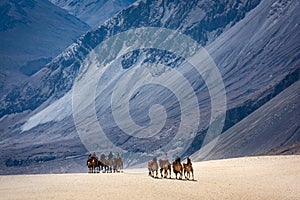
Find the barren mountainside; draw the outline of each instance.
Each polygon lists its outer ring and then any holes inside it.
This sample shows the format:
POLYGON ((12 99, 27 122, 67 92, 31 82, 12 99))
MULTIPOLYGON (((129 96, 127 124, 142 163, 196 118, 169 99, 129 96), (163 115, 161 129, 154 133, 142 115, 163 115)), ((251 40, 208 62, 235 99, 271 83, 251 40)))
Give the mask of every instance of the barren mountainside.
POLYGON ((92 27, 95 27, 102 24, 106 20, 134 2, 134 0, 100 0, 102 1, 96 0, 50 0, 52 3, 66 10, 71 14, 77 17, 92 27))
MULTIPOLYGON (((29 167, 32 172, 66 172, 82 170, 87 151, 81 142, 76 130, 72 111, 72 92, 76 76, 85 77, 89 75, 84 69, 83 62, 99 44, 117 34, 131 29, 145 27, 161 27, 178 31, 188 36, 206 49, 220 72, 225 88, 227 100, 227 109, 223 131, 225 136, 237 127, 245 133, 239 138, 253 139, 254 144, 262 138, 247 137, 251 132, 243 122, 248 117, 287 88, 289 93, 296 93, 299 88, 292 84, 300 79, 299 23, 300 17, 299 11, 300 5, 296 0, 251 0, 198 1, 144 0, 135 3, 101 25, 85 34, 37 73, 27 82, 12 90, 1 99, 0 110, 0 139, 0 173, 12 173, 17 167, 19 173, 28 172, 29 167)), ((144 139, 136 141, 134 137, 125 138, 120 136, 122 132, 114 121, 109 99, 116 83, 124 81, 124 74, 140 70, 148 62, 166 66, 161 70, 153 69, 151 77, 159 79, 174 69, 181 70, 191 83, 198 101, 202 119, 192 143, 182 156, 191 155, 201 148, 209 126, 211 99, 204 79, 200 79, 191 71, 185 71, 186 68, 180 68, 180 58, 164 51, 149 49, 141 49, 122 56, 119 65, 115 65, 112 71, 106 74, 103 84, 98 83, 95 95, 95 109, 97 117, 108 137, 128 152, 123 154, 127 166, 137 165, 147 160, 147 149, 155 149, 165 145, 166 140, 148 143, 144 139), (140 155, 142 159, 132 156, 132 153, 140 155)), ((139 126, 148 127, 151 116, 145 115, 149 110, 149 106, 159 103, 165 106, 166 115, 169 116, 163 130, 170 135, 162 136, 165 140, 172 136, 172 126, 176 127, 180 120, 179 107, 170 91, 151 86, 138 89, 130 99, 130 115, 139 126)), ((240 152, 239 156, 251 155, 260 152, 245 141, 244 148, 248 150, 240 152)), ((286 144, 277 141, 264 146, 264 152, 286 144)), ((175 88, 184 90, 182 83, 171 79, 165 81, 170 81, 175 88)), ((291 134, 288 129, 282 131, 280 140, 286 140, 291 134)), ((278 104, 270 104, 275 108, 280 107, 280 103, 285 97, 279 96, 278 104)), ((83 102, 79 107, 83 112, 90 107, 83 102)), ((295 131, 293 142, 299 139, 299 132, 295 131)), ((96 130, 91 127, 85 131, 96 134, 96 130)), ((253 122, 249 119, 254 127, 265 121, 253 122)), ((115 49, 107 47, 107 52, 115 53, 115 49)), ((235 142, 229 139, 220 146, 235 142)), ((266 112, 260 112, 254 116, 265 116, 266 112)), ((140 80, 133 77, 125 83, 140 80)), ((273 133, 265 131, 266 139, 273 133)), ((225 152, 226 157, 237 155, 225 152)), ((219 123, 218 118, 212 123, 219 123)), ((294 126, 299 126, 297 119, 294 126)), ((174 144, 174 149, 181 147, 174 144)), ((86 82, 86 89, 90 83, 86 82)))

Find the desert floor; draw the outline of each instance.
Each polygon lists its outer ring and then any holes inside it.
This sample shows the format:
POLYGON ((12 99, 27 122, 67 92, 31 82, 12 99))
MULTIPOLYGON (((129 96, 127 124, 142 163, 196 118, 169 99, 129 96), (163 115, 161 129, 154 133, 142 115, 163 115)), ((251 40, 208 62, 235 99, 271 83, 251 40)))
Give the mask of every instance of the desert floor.
POLYGON ((0 199, 60 199, 70 199, 74 200, 79 199, 141 199, 300 199, 300 155, 296 156, 247 157, 243 158, 210 161, 193 163, 195 174, 195 181, 177 180, 174 179, 174 173, 172 179, 156 179, 152 178, 147 175, 147 169, 125 169, 124 173, 112 174, 62 174, 30 175, 0 176, 0 199))

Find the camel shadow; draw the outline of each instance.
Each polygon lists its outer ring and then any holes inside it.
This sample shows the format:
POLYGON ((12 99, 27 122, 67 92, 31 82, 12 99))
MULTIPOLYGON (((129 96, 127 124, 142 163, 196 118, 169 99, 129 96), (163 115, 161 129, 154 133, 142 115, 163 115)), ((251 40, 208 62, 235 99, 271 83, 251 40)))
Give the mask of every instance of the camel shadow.
POLYGON ((168 178, 154 177, 150 176, 154 179, 165 180, 177 181, 192 182, 197 182, 197 180, 193 179, 195 180, 191 179, 184 179, 186 178, 181 179, 177 179, 172 177, 173 178, 168 178))

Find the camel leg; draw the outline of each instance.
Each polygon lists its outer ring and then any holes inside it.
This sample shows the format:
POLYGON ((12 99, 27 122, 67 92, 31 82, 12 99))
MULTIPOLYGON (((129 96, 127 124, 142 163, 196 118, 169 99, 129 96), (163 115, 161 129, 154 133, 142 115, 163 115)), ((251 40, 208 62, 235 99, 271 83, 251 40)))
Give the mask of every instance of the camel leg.
POLYGON ((183 173, 181 169, 180 175, 180 179, 182 179, 182 174, 183 176, 182 172, 183 173))
POLYGON ((194 174, 192 169, 191 173, 192 171, 192 180, 194 180, 194 174))
POLYGON ((190 177, 190 171, 189 173, 186 169, 185 173, 185 177, 188 181, 190 177))

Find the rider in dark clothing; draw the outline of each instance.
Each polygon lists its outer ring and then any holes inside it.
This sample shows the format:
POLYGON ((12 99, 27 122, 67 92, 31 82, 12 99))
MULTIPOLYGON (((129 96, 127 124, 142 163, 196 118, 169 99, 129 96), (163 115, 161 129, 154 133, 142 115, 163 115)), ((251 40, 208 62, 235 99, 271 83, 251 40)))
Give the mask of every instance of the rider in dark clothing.
POLYGON ((101 161, 105 161, 106 157, 105 154, 101 154, 100 159, 101 161))
POLYGON ((187 158, 187 164, 192 164, 191 161, 191 160, 188 156, 187 158))
POLYGON ((175 160, 176 163, 180 163, 181 162, 180 157, 177 156, 175 160))
POLYGON ((157 158, 156 155, 153 159, 154 162, 157 162, 157 158))
POLYGON ((89 154, 89 159, 97 159, 98 161, 98 157, 97 157, 95 152, 91 153, 93 154, 89 154))

